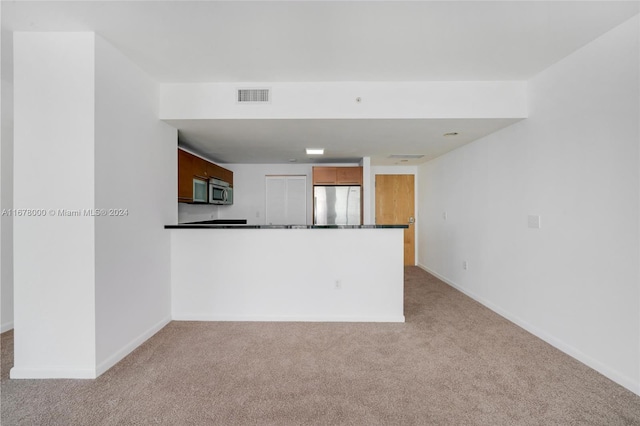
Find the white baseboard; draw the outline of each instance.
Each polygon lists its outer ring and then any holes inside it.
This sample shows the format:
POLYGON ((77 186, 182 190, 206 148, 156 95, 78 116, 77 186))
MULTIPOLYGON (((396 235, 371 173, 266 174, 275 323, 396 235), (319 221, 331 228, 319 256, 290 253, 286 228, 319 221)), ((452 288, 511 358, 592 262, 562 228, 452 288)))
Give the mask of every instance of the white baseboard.
POLYGON ((14 327, 14 322, 12 321, 10 322, 4 323, 0 325, 0 333, 4 333, 5 332, 13 329, 14 327))
POLYGON ((173 314, 173 321, 220 321, 224 322, 228 321, 249 322, 376 322, 380 323, 385 322, 392 322, 396 323, 405 321, 404 315, 394 316, 325 316, 246 316, 224 315, 177 314, 173 314))
POLYGON ((96 377, 98 377, 116 364, 129 354, 147 340, 163 328, 171 321, 171 318, 165 318, 157 323, 134 339, 122 348, 106 359, 99 364, 96 369, 96 377))
POLYGON ((622 375, 617 371, 605 365, 574 347, 566 343, 549 333, 523 320, 516 315, 509 312, 468 290, 460 286, 451 280, 443 276, 423 265, 419 264, 417 266, 454 288, 471 298, 513 323, 565 353, 576 359, 591 368, 634 393, 640 396, 640 382, 622 375))
POLYGON ((128 344, 101 363, 94 369, 75 369, 63 367, 59 368, 25 368, 13 367, 10 371, 10 379, 55 379, 59 378, 78 379, 95 379, 125 357, 139 346, 169 323, 171 320, 168 318, 159 322, 133 340, 128 344))
POLYGON ((59 379, 63 378, 68 379, 94 379, 97 377, 96 370, 91 368, 85 369, 57 368, 23 368, 13 367, 10 371, 10 379, 59 379))

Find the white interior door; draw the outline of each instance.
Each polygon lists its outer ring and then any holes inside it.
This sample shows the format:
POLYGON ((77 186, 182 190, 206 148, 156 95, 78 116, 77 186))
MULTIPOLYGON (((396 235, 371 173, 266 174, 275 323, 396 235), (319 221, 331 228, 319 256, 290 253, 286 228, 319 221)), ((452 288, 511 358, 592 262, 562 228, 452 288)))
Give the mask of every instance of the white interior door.
POLYGON ((305 225, 307 220, 306 200, 307 194, 306 176, 299 176, 266 176, 266 203, 265 214, 266 224, 271 225, 305 225))

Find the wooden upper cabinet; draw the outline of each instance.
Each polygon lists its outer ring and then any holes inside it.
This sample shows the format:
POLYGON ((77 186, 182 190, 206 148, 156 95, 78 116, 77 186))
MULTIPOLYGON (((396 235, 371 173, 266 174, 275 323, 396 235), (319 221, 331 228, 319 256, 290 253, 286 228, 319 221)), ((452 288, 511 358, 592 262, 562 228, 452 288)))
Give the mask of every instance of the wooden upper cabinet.
POLYGON ((222 175, 221 170, 222 172, 222 167, 212 163, 207 163, 207 169, 208 177, 222 180, 222 175))
POLYGON ((313 167, 313 185, 336 185, 336 167, 313 167))
POLYGON ((313 185, 362 185, 362 167, 313 167, 313 185))
POLYGON ((362 185, 362 167, 336 167, 336 183, 339 185, 362 185))
POLYGON ((233 187, 233 172, 227 169, 220 167, 221 171, 221 179, 226 182, 232 187, 233 187))
POLYGON ((230 184, 230 186, 233 186, 233 172, 218 165, 210 163, 208 169, 209 177, 221 180, 230 184))
POLYGON ((178 202, 193 202, 193 182, 194 178, 207 181, 210 178, 216 178, 228 182, 232 187, 233 183, 233 172, 180 149, 178 149, 178 202))
POLYGON ((178 201, 189 202, 193 200, 193 156, 181 150, 178 150, 178 201))
POLYGON ((210 163, 203 159, 199 157, 193 156, 193 175, 205 179, 209 179, 209 165, 210 163))

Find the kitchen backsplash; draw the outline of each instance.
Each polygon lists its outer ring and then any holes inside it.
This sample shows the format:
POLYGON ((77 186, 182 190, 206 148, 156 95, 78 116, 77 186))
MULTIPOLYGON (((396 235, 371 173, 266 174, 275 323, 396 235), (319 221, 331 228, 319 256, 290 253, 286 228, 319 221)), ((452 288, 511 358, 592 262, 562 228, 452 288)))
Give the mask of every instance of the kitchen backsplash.
POLYGON ((219 206, 215 205, 207 205, 178 203, 178 223, 183 223, 215 219, 219 219, 218 214, 219 206))

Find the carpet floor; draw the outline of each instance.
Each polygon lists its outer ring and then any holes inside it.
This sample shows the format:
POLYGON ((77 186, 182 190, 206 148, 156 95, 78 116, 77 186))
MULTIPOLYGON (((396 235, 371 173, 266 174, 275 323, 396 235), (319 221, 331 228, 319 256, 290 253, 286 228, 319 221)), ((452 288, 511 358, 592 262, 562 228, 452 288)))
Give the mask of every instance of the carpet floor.
POLYGON ((246 322, 172 322, 119 363, 96 380, 9 380, 9 371, 13 363, 13 332, 1 334, 1 425, 13 425, 453 425, 640 425, 640 397, 559 351, 418 268, 409 266, 405 271, 405 323, 268 323, 246 322))

